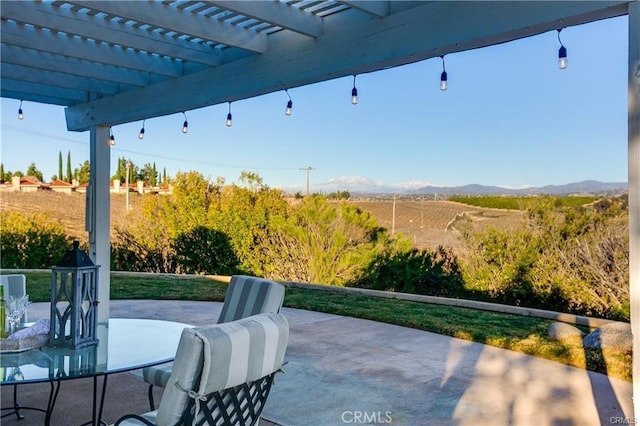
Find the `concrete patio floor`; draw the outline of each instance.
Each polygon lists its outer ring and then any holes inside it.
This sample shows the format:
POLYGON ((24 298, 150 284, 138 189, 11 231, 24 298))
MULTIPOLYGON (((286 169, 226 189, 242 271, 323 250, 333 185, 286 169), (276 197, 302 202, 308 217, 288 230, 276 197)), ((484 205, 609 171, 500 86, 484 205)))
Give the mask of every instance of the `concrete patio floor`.
MULTIPOLYGON (((422 331, 370 321, 294 309, 284 308, 283 313, 290 321, 291 330, 285 374, 278 375, 263 414, 264 424, 291 425, 387 424, 406 425, 579 425, 626 424, 634 421, 631 383, 506 350, 422 331)), ((223 304, 217 302, 139 301, 111 301, 111 317, 164 319, 201 325, 215 322, 223 304)), ((146 385, 131 373, 109 375, 104 420, 112 423, 120 414, 147 411, 146 385)), ((63 383, 53 417, 53 425, 82 424, 91 415, 90 398, 92 380, 76 380, 63 383)), ((29 385, 20 387, 20 399, 26 405, 35 405, 48 394, 48 385, 29 385)), ((13 416, 3 419, 1 424, 42 425, 43 415, 26 411, 27 418, 17 422, 13 416)), ((37 303, 30 306, 29 320, 48 316, 48 303, 37 303)), ((2 387, 2 405, 6 406, 10 399, 10 388, 2 387)), ((157 390, 157 402, 162 390, 157 390)))

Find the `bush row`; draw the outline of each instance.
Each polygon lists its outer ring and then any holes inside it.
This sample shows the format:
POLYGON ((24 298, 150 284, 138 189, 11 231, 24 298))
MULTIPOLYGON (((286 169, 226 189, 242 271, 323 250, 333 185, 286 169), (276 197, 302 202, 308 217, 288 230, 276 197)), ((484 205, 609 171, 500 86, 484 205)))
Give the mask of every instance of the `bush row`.
MULTIPOLYGON (((112 244, 112 269, 147 272, 232 275, 241 272, 280 280, 368 288, 381 290, 482 300, 618 319, 629 319, 628 226, 626 199, 615 199, 594 203, 588 207, 562 207, 549 198, 541 198, 529 207, 527 219, 518 231, 502 231, 490 229, 480 233, 460 228, 467 248, 460 257, 443 246, 431 251, 412 248, 410 241, 400 236, 394 238, 369 214, 347 203, 331 204, 322 196, 306 197, 288 204, 279 191, 266 188, 257 175, 243 174, 246 187, 214 185, 195 172, 176 175, 173 197, 145 197, 139 214, 122 229, 117 229, 112 244)), ((6 268, 48 268, 60 259, 70 242, 63 229, 44 215, 27 215, 17 212, 5 212, 0 215, 3 232, 1 267, 6 268)))

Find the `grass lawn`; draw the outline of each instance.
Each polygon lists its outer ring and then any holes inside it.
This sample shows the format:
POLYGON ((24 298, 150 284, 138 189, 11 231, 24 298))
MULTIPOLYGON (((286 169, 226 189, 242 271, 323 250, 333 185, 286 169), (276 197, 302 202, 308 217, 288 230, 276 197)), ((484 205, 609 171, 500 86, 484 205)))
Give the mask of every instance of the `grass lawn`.
MULTIPOLYGON (((284 306, 374 320, 433 332, 491 345, 599 372, 631 382, 631 353, 584 349, 580 340, 573 342, 557 342, 547 338, 547 330, 552 321, 538 318, 476 310, 465 308, 373 297, 356 294, 347 294, 323 290, 289 287, 286 291, 284 306)), ((154 299, 223 301, 227 284, 202 277, 146 276, 127 276, 111 275, 111 299, 154 299)), ((33 302, 45 302, 50 300, 50 274, 46 272, 27 272, 27 290, 33 302)))

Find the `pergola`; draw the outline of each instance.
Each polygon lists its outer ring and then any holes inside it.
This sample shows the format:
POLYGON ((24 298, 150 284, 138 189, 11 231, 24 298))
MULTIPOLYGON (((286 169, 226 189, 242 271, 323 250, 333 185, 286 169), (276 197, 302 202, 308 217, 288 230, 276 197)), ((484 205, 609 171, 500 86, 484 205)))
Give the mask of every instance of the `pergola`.
MULTIPOLYGON (((99 322, 109 317, 110 242, 109 237, 109 139, 111 126, 248 98, 349 75, 356 75, 453 53, 501 43, 575 25, 629 14, 628 138, 631 322, 634 335, 634 395, 640 395, 640 286, 640 3, 636 1, 424 1, 288 0, 232 1, 168 0, 158 1, 1 1, 1 97, 65 106, 68 131, 90 131, 91 179, 87 199, 86 226, 89 236, 91 258, 100 266, 100 297, 99 322)), ((634 401, 635 412, 640 414, 640 397, 634 401)))

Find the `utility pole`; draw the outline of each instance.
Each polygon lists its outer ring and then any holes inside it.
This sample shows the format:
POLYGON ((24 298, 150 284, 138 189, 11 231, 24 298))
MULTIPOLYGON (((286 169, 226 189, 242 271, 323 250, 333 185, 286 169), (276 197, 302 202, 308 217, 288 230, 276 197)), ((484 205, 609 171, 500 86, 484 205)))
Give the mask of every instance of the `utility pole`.
POLYGON ((129 204, 129 181, 130 171, 132 164, 129 160, 126 165, 125 189, 126 193, 126 212, 128 213, 130 209, 129 204))
POLYGON ((392 234, 390 235, 394 236, 395 234, 395 224, 396 206, 396 196, 394 193, 393 197, 392 212, 392 234))
POLYGON ((305 170, 306 172, 306 195, 309 196, 309 187, 310 171, 312 170, 316 170, 316 169, 311 167, 307 167, 305 168, 300 168, 300 170, 305 170))

